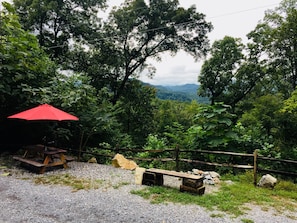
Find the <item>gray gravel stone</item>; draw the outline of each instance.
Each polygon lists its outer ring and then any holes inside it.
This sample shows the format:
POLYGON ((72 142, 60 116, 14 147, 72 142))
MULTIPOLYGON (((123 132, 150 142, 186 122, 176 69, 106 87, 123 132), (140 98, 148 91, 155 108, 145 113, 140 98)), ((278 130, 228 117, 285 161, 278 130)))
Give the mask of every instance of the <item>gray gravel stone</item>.
MULTIPOLYGON (((67 173, 79 177, 104 180, 103 184, 99 189, 81 190, 74 192, 71 187, 56 185, 35 185, 31 179, 37 175, 17 167, 9 169, 11 176, 0 176, 0 192, 1 196, 0 207, 0 222, 9 223, 32 223, 48 223, 69 222, 78 223, 82 222, 95 223, 130 223, 134 222, 141 223, 176 223, 181 222, 185 223, 206 222, 217 223, 228 222, 242 222, 242 219, 249 219, 259 223, 284 222, 297 222, 292 218, 288 218, 285 214, 277 215, 272 210, 268 211, 264 211, 260 208, 256 206, 248 206, 251 210, 246 214, 237 218, 232 217, 220 212, 210 212, 197 205, 163 204, 152 204, 148 201, 136 195, 131 194, 130 191, 140 189, 147 186, 139 185, 135 185, 133 171, 123 170, 107 165, 95 164, 76 162, 70 162, 70 169, 61 169, 47 172, 43 175, 60 174, 67 173), (211 217, 216 214, 217 217, 211 217)), ((172 186, 177 186, 181 183, 175 179, 165 179, 166 182, 172 186)), ((292 216, 293 213, 287 213, 292 216)))

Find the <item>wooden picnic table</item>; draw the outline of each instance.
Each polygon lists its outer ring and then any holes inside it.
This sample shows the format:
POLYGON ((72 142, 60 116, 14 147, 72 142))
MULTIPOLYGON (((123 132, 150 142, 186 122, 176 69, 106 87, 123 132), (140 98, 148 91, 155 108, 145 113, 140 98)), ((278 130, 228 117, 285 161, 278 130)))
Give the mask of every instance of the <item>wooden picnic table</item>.
POLYGON ((49 147, 39 144, 37 145, 32 145, 24 146, 24 148, 25 152, 24 152, 23 156, 15 156, 12 158, 18 161, 19 161, 24 165, 28 167, 33 168, 38 170, 37 172, 41 174, 45 172, 46 168, 50 167, 59 166, 63 166, 64 168, 68 168, 67 162, 74 160, 73 159, 73 158, 66 156, 67 150, 61 149, 54 147, 49 147))

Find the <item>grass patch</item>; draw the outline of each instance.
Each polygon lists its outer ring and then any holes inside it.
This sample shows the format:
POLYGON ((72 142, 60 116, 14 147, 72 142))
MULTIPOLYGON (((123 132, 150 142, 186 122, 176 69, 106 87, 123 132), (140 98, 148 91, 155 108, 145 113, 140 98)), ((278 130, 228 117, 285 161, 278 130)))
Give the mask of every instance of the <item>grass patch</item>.
POLYGON ((34 182, 37 184, 57 185, 61 185, 68 186, 72 187, 74 191, 83 190, 97 189, 102 185, 103 181, 104 180, 92 179, 78 178, 69 174, 65 174, 61 175, 62 174, 55 174, 57 175, 39 176, 34 178, 34 182))
MULTIPOLYGON (((223 182, 219 191, 211 194, 205 194, 202 196, 195 195, 188 193, 182 193, 176 188, 172 188, 161 186, 146 187, 145 189, 134 191, 131 193, 144 197, 142 198, 148 199, 153 203, 165 203, 170 202, 184 204, 194 204, 202 206, 211 211, 214 210, 218 210, 237 217, 244 214, 248 209, 243 205, 250 203, 269 208, 273 208, 281 213, 285 210, 293 212, 297 210, 297 185, 286 181, 280 181, 274 190, 256 187, 250 182, 253 182, 252 174, 247 173, 239 176, 225 176, 223 180, 232 180, 233 184, 227 184, 223 182)), ((243 222, 252 222, 247 219, 243 219, 243 222)))
POLYGON ((224 214, 220 213, 218 214, 214 214, 214 213, 210 215, 210 217, 215 218, 220 218, 224 217, 224 214))
POLYGON ((244 223, 254 223, 254 221, 249 219, 244 218, 240 220, 244 223))
POLYGON ((121 182, 115 185, 113 185, 113 188, 116 189, 120 188, 122 186, 128 185, 131 183, 127 182, 121 182))

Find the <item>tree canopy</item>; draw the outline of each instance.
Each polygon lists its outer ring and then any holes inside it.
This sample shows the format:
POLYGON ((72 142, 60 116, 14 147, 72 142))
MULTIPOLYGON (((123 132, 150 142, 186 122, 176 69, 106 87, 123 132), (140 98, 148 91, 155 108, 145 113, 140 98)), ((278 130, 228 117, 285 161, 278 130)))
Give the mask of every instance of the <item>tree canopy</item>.
POLYGON ((159 61, 161 53, 168 52, 175 54, 178 50, 183 50, 191 54, 197 59, 205 55, 209 47, 207 35, 212 29, 212 25, 205 21, 205 15, 197 12, 194 6, 187 9, 180 7, 177 0, 160 0, 158 1, 152 0, 147 3, 143 0, 126 1, 118 8, 114 8, 110 14, 108 20, 104 23, 101 34, 99 39, 95 40, 89 60, 92 67, 98 66, 90 71, 89 75, 92 77, 94 86, 109 85, 114 94, 113 103, 117 101, 123 92, 125 84, 127 83, 128 79, 139 76, 141 72, 145 70, 149 75, 153 75, 154 71, 153 67, 147 63, 148 58, 153 58, 159 61))
POLYGON ((20 108, 33 102, 36 100, 30 96, 32 95, 24 90, 29 87, 32 88, 39 88, 48 85, 49 80, 55 75, 55 67, 48 57, 40 48, 37 40, 35 36, 23 30, 16 14, 12 6, 7 3, 3 3, 4 8, 1 12, 0 27, 0 75, 0 114, 8 114, 14 109, 20 108))
POLYGON ((297 17, 296 0, 285 0, 281 2, 280 6, 273 10, 267 11, 262 22, 259 23, 254 30, 249 33, 248 36, 252 42, 250 44, 254 48, 253 52, 258 55, 259 61, 267 66, 267 73, 270 74, 266 77, 269 82, 273 84, 273 90, 280 91, 288 98, 295 89, 297 84, 297 28, 296 21, 297 17))
POLYGON ((47 0, 13 0, 15 6, 20 17, 21 23, 24 25, 24 29, 29 30, 37 36, 39 43, 46 51, 52 59, 61 63, 65 63, 65 56, 68 54, 72 44, 76 42, 82 43, 90 41, 92 39, 92 35, 97 32, 100 22, 97 15, 100 8, 105 8, 105 4, 106 0, 69 0, 65 1, 47 0))
POLYGON ((208 58, 202 66, 201 72, 198 79, 201 85, 198 92, 199 95, 209 97, 212 105, 216 102, 223 102, 226 104, 231 105, 234 111, 236 104, 246 97, 246 95, 250 93, 255 86, 264 75, 263 70, 257 59, 249 55, 244 54, 245 49, 248 53, 249 52, 241 41, 241 39, 225 36, 222 40, 218 40, 214 42, 211 48, 209 60, 208 58))

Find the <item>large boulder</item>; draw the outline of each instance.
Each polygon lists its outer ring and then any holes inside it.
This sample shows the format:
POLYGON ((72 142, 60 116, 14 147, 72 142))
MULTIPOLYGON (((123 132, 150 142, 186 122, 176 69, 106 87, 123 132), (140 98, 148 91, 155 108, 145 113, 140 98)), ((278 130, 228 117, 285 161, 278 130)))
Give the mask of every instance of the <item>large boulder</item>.
POLYGON ((112 165, 117 168, 127 169, 128 170, 133 170, 137 168, 135 167, 139 167, 138 166, 134 161, 126 159, 123 155, 119 154, 116 154, 112 160, 112 165))
POLYGON ((277 182, 277 179, 269 174, 267 174, 263 176, 262 177, 259 182, 258 185, 259 187, 272 188, 272 190, 275 186, 277 182))

